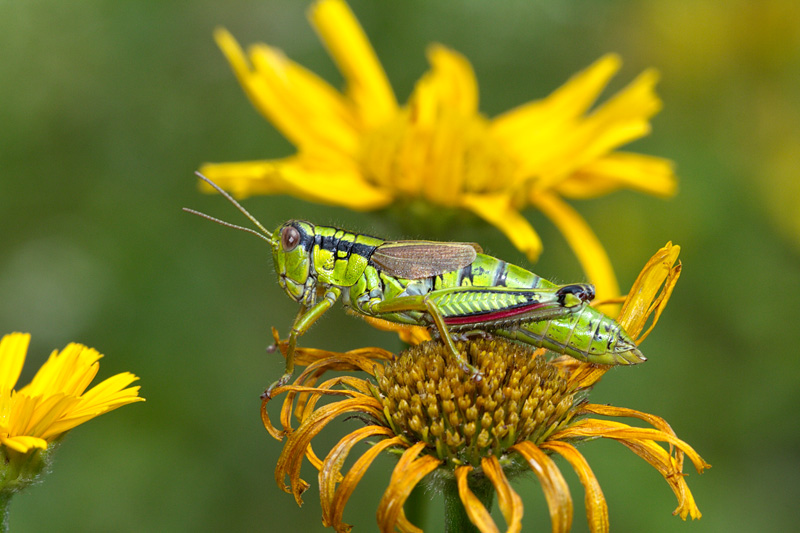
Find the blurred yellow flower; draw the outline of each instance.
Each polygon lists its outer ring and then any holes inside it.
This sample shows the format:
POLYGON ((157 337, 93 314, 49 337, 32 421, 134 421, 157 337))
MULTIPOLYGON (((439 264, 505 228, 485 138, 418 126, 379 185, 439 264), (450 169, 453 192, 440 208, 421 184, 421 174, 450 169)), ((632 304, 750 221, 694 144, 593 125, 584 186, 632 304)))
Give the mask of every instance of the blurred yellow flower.
MULTIPOLYGON (((274 438, 287 438, 274 475, 280 488, 293 494, 299 505, 309 484, 299 477, 304 456, 317 468, 323 523, 339 531, 350 531, 342 516, 348 499, 375 458, 386 450, 400 456, 376 513, 380 531, 420 531, 405 516, 403 506, 413 488, 424 479, 436 490, 441 490, 463 509, 464 519, 483 532, 500 531, 489 513, 494 494, 509 531, 522 531, 523 504, 508 479, 531 469, 536 474, 546 496, 554 533, 570 531, 574 507, 567 483, 551 457, 553 453, 564 458, 575 470, 585 490, 585 503, 590 531, 609 531, 608 504, 586 459, 578 451, 574 444, 599 438, 617 440, 652 465, 673 489, 679 504, 674 513, 684 519, 701 517, 685 478, 682 466, 687 455, 700 473, 708 466, 692 447, 677 437, 665 419, 631 409, 587 403, 587 392, 608 368, 563 357, 547 363, 539 351, 501 339, 477 339, 458 344, 473 365, 481 369, 485 378, 477 383, 455 365, 446 365, 449 354, 440 342, 427 342, 411 348, 398 357, 377 347, 338 353, 298 348, 298 362, 308 366, 293 384, 277 388, 274 394, 286 393, 280 415, 280 430, 271 422, 266 406, 270 399, 265 397, 261 412, 265 426, 274 438), (313 438, 335 418, 342 415, 360 418, 366 424, 346 435, 321 459, 310 446, 313 438), (369 438, 370 446, 344 473, 344 464, 355 445, 369 438), (318 382, 330 370, 365 371, 372 379, 340 376, 318 382), (653 426, 644 428, 589 416, 634 418, 653 426), (297 428, 291 427, 292 414, 301 422, 297 428), (340 399, 319 406, 323 397, 340 399)), ((649 333, 667 302, 680 273, 680 264, 675 265, 680 248, 667 244, 647 263, 626 300, 619 320, 639 343, 649 333), (642 335, 649 316, 653 323, 642 335)), ((286 342, 277 342, 285 354, 286 342)), ((447 530, 459 530, 450 523, 447 530)))
POLYGON ((54 351, 29 384, 17 390, 13 390, 22 370, 30 338, 30 334, 12 333, 4 336, 0 342, 0 445, 10 450, 23 454, 36 449, 44 449, 72 428, 95 417, 127 404, 145 400, 138 395, 139 386, 127 387, 138 377, 128 372, 121 373, 105 380, 87 391, 99 368, 98 360, 102 357, 97 351, 79 344, 71 343, 60 352, 54 351))
POLYGON ((298 154, 282 159, 204 165, 200 172, 239 197, 255 194, 290 194, 311 201, 342 206, 356 210, 374 210, 421 199, 432 207, 467 209, 497 227, 534 262, 543 248, 539 236, 519 211, 529 205, 544 213, 561 231, 579 259, 601 299, 618 296, 618 285, 606 252, 587 223, 563 198, 584 199, 626 188, 660 196, 672 196, 677 186, 670 161, 615 149, 650 132, 649 118, 659 110, 660 102, 653 90, 658 75, 649 69, 601 105, 591 107, 621 63, 616 55, 606 55, 547 97, 523 105, 490 120, 479 112, 477 80, 469 63, 462 55, 441 45, 432 45, 427 52, 432 69, 420 79, 406 106, 400 106, 372 47, 349 7, 341 0, 321 0, 312 6, 309 17, 345 78, 346 91, 340 92, 308 70, 287 59, 278 49, 261 44, 252 46, 247 56, 227 30, 217 30, 215 37, 254 106, 298 148, 298 154))

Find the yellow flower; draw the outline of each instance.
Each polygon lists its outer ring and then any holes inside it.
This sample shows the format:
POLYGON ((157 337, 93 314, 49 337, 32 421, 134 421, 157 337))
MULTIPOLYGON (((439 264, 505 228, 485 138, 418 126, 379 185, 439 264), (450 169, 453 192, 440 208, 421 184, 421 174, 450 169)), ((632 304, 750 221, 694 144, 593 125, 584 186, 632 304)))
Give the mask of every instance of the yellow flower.
POLYGON ((138 395, 139 386, 127 387, 138 377, 128 372, 118 374, 86 390, 99 369, 98 359, 103 356, 95 350, 72 342, 60 352, 54 351, 29 384, 17 390, 14 389, 22 369, 30 339, 30 334, 12 333, 4 336, 0 342, 0 445, 14 452, 24 454, 37 449, 45 449, 69 430, 95 417, 127 404, 145 400, 138 395))
POLYGON ((540 238, 519 210, 531 205, 545 214, 563 233, 602 299, 618 295, 618 285, 605 250, 587 223, 563 198, 586 199, 625 187, 660 196, 673 195, 676 185, 671 162, 660 158, 615 150, 650 132, 649 118, 659 110, 660 102, 653 90, 658 74, 649 69, 601 105, 591 108, 621 63, 617 55, 606 55, 547 97, 520 106, 490 120, 478 111, 478 85, 469 62, 461 54, 440 45, 431 45, 427 54, 432 69, 419 80, 406 106, 399 105, 385 73, 361 26, 343 0, 320 0, 310 9, 310 20, 345 78, 345 90, 340 92, 308 70, 287 59, 278 49, 261 44, 252 46, 246 55, 228 32, 220 28, 214 35, 253 105, 297 147, 298 154, 281 159, 203 165, 201 172, 239 197, 257 194, 289 194, 311 201, 361 210, 374 210, 421 200, 441 214, 444 207, 468 210, 497 227, 534 262, 542 249, 540 238))
MULTIPOLYGON (((385 450, 400 455, 376 514, 380 531, 419 531, 406 517, 402 508, 414 486, 423 481, 447 494, 447 485, 467 520, 482 532, 499 531, 489 512, 494 494, 509 531, 522 531, 523 503, 508 480, 523 472, 533 470, 543 487, 554 532, 570 531, 574 504, 567 485, 552 456, 559 455, 575 470, 586 492, 585 501, 590 531, 609 531, 608 505, 596 477, 574 444, 602 437, 618 441, 652 465, 673 489, 679 504, 674 513, 684 519, 701 517, 685 478, 682 466, 687 455, 700 473, 708 466, 692 447, 678 437, 664 419, 631 409, 588 403, 587 392, 608 368, 561 357, 548 363, 540 351, 499 339, 476 339, 458 345, 485 377, 477 382, 446 361, 449 355, 441 343, 425 342, 398 356, 374 347, 339 354, 313 349, 298 349, 298 363, 308 366, 293 384, 275 389, 274 395, 286 393, 280 415, 280 429, 273 424, 266 409, 269 398, 264 399, 262 415, 265 426, 274 438, 287 438, 274 475, 280 488, 293 494, 299 505, 309 484, 299 477, 304 456, 317 468, 323 523, 340 531, 350 530, 342 517, 348 499, 375 458, 385 450), (342 415, 360 418, 366 424, 345 436, 321 459, 312 448, 311 441, 330 421, 342 415), (354 446, 368 438, 372 443, 345 473, 343 466, 354 446), (343 376, 320 380, 329 370, 366 372, 372 379, 343 376), (634 418, 653 426, 642 428, 593 416, 634 418), (318 406, 323 397, 340 399, 318 406), (300 421, 297 428, 291 427, 292 414, 300 421)), ((680 273, 680 264, 675 265, 680 248, 667 244, 647 263, 626 299, 619 320, 638 342, 646 337, 665 306, 680 273), (649 316, 654 323, 642 334, 649 316)), ((286 342, 277 343, 285 354, 286 342)))

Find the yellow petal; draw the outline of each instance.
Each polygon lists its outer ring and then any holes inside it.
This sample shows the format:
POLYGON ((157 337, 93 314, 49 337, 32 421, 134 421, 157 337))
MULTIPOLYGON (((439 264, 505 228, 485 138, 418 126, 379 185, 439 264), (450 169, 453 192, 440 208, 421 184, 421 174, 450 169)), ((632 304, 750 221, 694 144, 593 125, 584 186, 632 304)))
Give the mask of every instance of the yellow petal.
POLYGON ((274 76, 266 78, 255 70, 239 45, 230 33, 220 28, 215 31, 214 37, 230 64, 238 80, 254 107, 284 135, 293 145, 307 147, 313 144, 315 139, 305 124, 286 107, 286 99, 280 86, 274 86, 274 76))
POLYGON ((498 496, 498 506, 508 526, 507 533, 518 533, 521 529, 521 522, 523 514, 523 506, 522 501, 518 494, 513 490, 504 473, 497 457, 493 456, 481 459, 481 465, 484 473, 494 486, 498 496))
MULTIPOLYGON (((42 415, 37 415, 36 411, 42 397, 41 396, 31 397, 26 394, 14 393, 11 399, 9 412, 4 425, 8 426, 8 431, 10 435, 24 435, 28 433, 29 429, 32 424, 32 420, 39 420, 42 415)), ((44 399, 51 402, 57 401, 54 396, 52 400, 48 397, 44 399)), ((59 394, 57 398, 64 398, 63 394, 59 394)))
POLYGON ((28 436, 15 436, 13 437, 0 437, 0 444, 20 453, 28 453, 32 448, 47 449, 47 441, 40 438, 28 436))
POLYGON ((378 442, 370 447, 352 466, 337 489, 330 507, 330 525, 338 531, 345 526, 342 521, 342 517, 345 505, 356 486, 361 479, 368 468, 381 452, 390 447, 403 445, 401 437, 393 437, 378 442))
POLYGON ((22 434, 26 434, 48 439, 63 432, 54 432, 53 429, 58 420, 65 416, 77 405, 79 400, 73 396, 60 393, 47 396, 33 398, 36 404, 35 408, 28 419, 26 427, 17 433, 22 434))
POLYGON ((649 119, 661 109, 661 102, 655 93, 654 87, 659 77, 655 70, 649 69, 642 73, 625 88, 591 113, 582 125, 581 147, 575 153, 575 157, 572 163, 574 171, 622 145, 649 134, 651 130, 649 119))
MULTIPOLYGON (((596 99, 615 72, 620 68, 621 61, 618 55, 608 53, 584 70, 572 76, 568 82, 543 100, 533 101, 511 110, 495 118, 492 123, 492 131, 501 138, 516 152, 525 154, 531 146, 541 145, 544 140, 553 139, 555 133, 562 130, 565 122, 570 122, 586 111, 596 99)), ((539 149, 532 153, 540 153, 539 149)))
POLYGON ((584 165, 557 186, 558 192, 566 197, 577 199, 585 199, 597 197, 614 191, 621 188, 628 188, 656 196, 665 197, 674 195, 677 190, 677 182, 674 172, 674 164, 669 160, 652 156, 617 151, 603 156, 584 165))
MULTIPOLYGON (((658 72, 653 69, 648 69, 635 78, 630 84, 602 104, 590 114, 587 120, 587 128, 600 134, 593 137, 588 150, 590 154, 601 154, 609 152, 617 147, 636 139, 650 132, 649 119, 661 109, 661 100, 656 96, 654 87, 659 78, 658 72)), ((597 156, 589 156, 591 160, 597 156)))
POLYGON ((380 501, 377 513, 377 520, 381 531, 385 533, 394 531, 404 504, 410 493, 420 480, 440 465, 441 461, 430 455, 417 456, 425 446, 425 442, 418 442, 404 452, 393 471, 389 485, 380 501))
MULTIPOLYGON (((436 102, 436 111, 444 110, 468 117, 478 112, 478 87, 474 72, 468 60, 462 55, 441 45, 434 44, 428 47, 427 56, 433 69, 420 80, 415 91, 424 88, 431 92, 430 99, 436 102)), ((431 124, 441 116, 437 112, 437 116, 429 117, 431 124)), ((421 123, 428 122, 423 118, 418 118, 421 123)))
MULTIPOLYGON (((565 237, 568 243, 579 260, 588 278, 595 286, 598 301, 615 298, 619 293, 619 287, 610 261, 601 243, 584 219, 570 206, 553 194, 539 194, 531 197, 532 203, 546 215, 556 226, 565 237)), ((611 306, 606 306, 600 310, 612 315, 616 314, 611 306)))
POLYGON ((531 262, 536 262, 542 249, 541 239, 530 224, 510 203, 510 199, 504 195, 489 195, 465 194, 461 199, 462 206, 470 210, 503 232, 511 241, 514 246, 525 254, 531 262))
POLYGON ((609 532, 608 506, 598 481, 585 458, 581 455, 575 447, 566 442, 553 440, 540 444, 541 448, 554 451, 566 459, 571 465, 577 474, 585 490, 585 501, 589 530, 594 533, 609 532))
POLYGON ((55 392, 62 392, 76 396, 82 394, 97 374, 99 367, 98 361, 102 356, 98 351, 76 343, 70 343, 60 352, 54 351, 48 359, 40 368, 29 384, 22 388, 19 392, 33 396, 51 394, 55 392))
POLYGON ((265 101, 262 106, 271 108, 270 119, 277 116, 291 136, 286 135, 300 150, 326 159, 353 158, 358 155, 359 143, 356 121, 342 96, 325 82, 306 69, 288 59, 277 49, 263 45, 251 46, 250 56, 255 70, 251 82, 253 89, 262 91, 265 101))
POLYGON ((586 165, 622 145, 648 134, 651 130, 649 119, 660 107, 660 102, 652 90, 658 75, 651 70, 643 73, 627 87, 599 107, 588 116, 573 125, 558 136, 558 143, 552 145, 549 155, 534 168, 527 164, 525 165, 529 174, 537 176, 535 186, 537 190, 544 190, 556 186, 586 165))
POLYGON ((214 164, 204 164, 199 171, 222 188, 240 198, 257 194, 290 194, 314 202, 339 206, 361 211, 378 209, 386 206, 392 202, 392 196, 383 190, 375 188, 363 180, 359 172, 353 168, 338 168, 318 169, 308 166, 301 155, 284 159, 214 164))
POLYGON ((13 333, 4 335, 0 341, 0 394, 8 394, 14 387, 20 375, 25 359, 30 340, 30 334, 24 333, 13 333))
POLYGON ((467 465, 459 466, 455 471, 455 476, 457 483, 458 493, 464 508, 471 522, 483 533, 499 533, 499 530, 493 520, 490 513, 477 496, 469 489, 467 481, 469 473, 473 470, 472 466, 467 465))
POLYGON ((388 121, 397 111, 397 103, 387 77, 361 26, 346 3, 341 0, 321 0, 312 6, 309 12, 309 18, 346 80, 348 94, 355 104, 355 110, 366 128, 374 127, 388 121))
POLYGON ((568 532, 571 527, 573 512, 572 500, 566 482, 554 462, 540 449, 530 441, 523 441, 511 447, 523 456, 540 481, 548 504, 552 525, 552 533, 568 532))

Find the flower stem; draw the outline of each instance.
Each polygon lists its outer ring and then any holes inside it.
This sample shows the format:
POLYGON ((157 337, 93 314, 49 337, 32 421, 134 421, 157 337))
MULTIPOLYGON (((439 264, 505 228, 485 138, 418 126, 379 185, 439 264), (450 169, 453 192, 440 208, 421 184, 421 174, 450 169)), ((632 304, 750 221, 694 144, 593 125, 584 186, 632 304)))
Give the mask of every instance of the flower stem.
MULTIPOLYGON (((470 521, 463 503, 459 495, 456 481, 446 483, 444 490, 445 506, 445 533, 456 533, 460 532, 469 533, 478 533, 481 531, 470 521)), ((471 476, 470 489, 485 507, 490 511, 493 503, 494 489, 491 483, 485 478, 476 479, 471 476)))
POLYGON ((425 520, 428 499, 426 495, 424 486, 417 484, 412 490, 404 506, 406 517, 412 524, 422 524, 425 520))
POLYGON ((14 492, 10 491, 0 490, 0 533, 7 533, 9 530, 9 509, 11 498, 14 492))

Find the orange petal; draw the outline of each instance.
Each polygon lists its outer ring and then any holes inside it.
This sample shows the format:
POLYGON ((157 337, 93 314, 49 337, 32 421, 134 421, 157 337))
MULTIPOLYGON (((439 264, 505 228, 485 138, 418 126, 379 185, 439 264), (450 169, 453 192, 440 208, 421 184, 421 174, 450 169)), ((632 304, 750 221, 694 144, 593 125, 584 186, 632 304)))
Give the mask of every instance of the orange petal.
POLYGON ((417 484, 421 480, 429 473, 437 468, 441 463, 439 459, 427 454, 417 458, 417 456, 425 446, 425 442, 418 442, 403 453, 392 474, 389 486, 386 490, 379 504, 377 515, 377 521, 382 532, 393 532, 397 523, 404 504, 410 493, 417 484))
POLYGON ((585 491, 585 501, 589 530, 593 532, 609 532, 608 506, 598 481, 585 458, 580 454, 576 448, 567 442, 559 441, 549 441, 540 445, 541 448, 554 451, 566 459, 577 473, 585 491))
POLYGON ((340 401, 323 406, 317 410, 294 432, 289 436, 276 465, 275 478, 278 485, 282 490, 289 492, 289 487, 284 486, 284 479, 287 474, 290 479, 291 491, 294 495, 298 505, 302 505, 301 495, 308 487, 308 483, 300 479, 300 470, 307 447, 313 438, 334 418, 342 414, 354 412, 363 412, 380 418, 383 409, 378 402, 372 398, 360 397, 340 401))
POLYGON ((548 503, 552 524, 553 533, 562 532, 568 532, 571 527, 573 512, 573 505, 568 486, 556 465, 543 451, 530 441, 523 441, 510 448, 520 453, 537 476, 541 484, 548 503))
MULTIPOLYGON (((356 391, 338 390, 330 390, 331 387, 337 384, 346 382, 351 385, 351 380, 357 380, 357 378, 341 377, 332 383, 330 383, 325 387, 313 387, 294 385, 288 385, 276 388, 271 397, 263 397, 262 402, 261 414, 263 424, 273 438, 277 440, 282 440, 283 436, 293 431, 290 420, 293 412, 294 399, 297 394, 305 395, 314 394, 318 396, 323 394, 328 395, 335 395, 355 397, 359 396, 356 391), (276 398, 285 392, 287 393, 281 408, 280 420, 282 429, 278 431, 271 422, 266 406, 272 398, 276 398)), ((296 415, 301 422, 304 420, 303 414, 303 408, 307 404, 307 400, 302 403, 298 400, 298 409, 300 412, 296 415)))
POLYGON ((372 317, 365 315, 357 315, 373 327, 380 330, 396 332, 402 341, 408 344, 417 345, 429 340, 431 340, 431 336, 427 328, 419 326, 412 326, 405 324, 394 323, 376 317, 372 317))
POLYGON ((481 464, 483 471, 495 487, 498 497, 498 505, 508 527, 508 533, 518 533, 521 529, 521 521, 523 514, 523 506, 522 501, 518 494, 512 489, 496 456, 490 456, 481 460, 481 464))
POLYGON ((654 326, 667 303, 680 275, 681 263, 675 265, 681 248, 668 243, 658 251, 650 259, 637 278, 632 287, 617 320, 629 335, 639 343, 647 336, 654 326), (653 322, 645 334, 640 335, 648 318, 653 313, 653 322))
POLYGON ((397 103, 387 77, 368 39, 353 13, 343 0, 323 0, 313 5, 309 11, 308 16, 346 80, 349 95, 356 105, 356 109, 365 127, 373 127, 390 119, 397 111, 397 103))
POLYGON ((404 510, 401 510, 400 515, 398 518, 397 529, 402 533, 424 533, 423 530, 415 526, 409 522, 405 515, 404 510))
POLYGON ((350 452, 354 445, 366 438, 377 436, 392 436, 392 431, 388 428, 374 425, 370 425, 359 428, 343 437, 330 451, 323 462, 318 475, 320 495, 320 501, 322 509, 323 524, 329 527, 332 523, 332 506, 337 486, 342 480, 341 469, 350 452))
POLYGON ((589 403, 581 406, 581 413, 587 413, 613 417, 627 417, 640 419, 648 423, 658 429, 674 436, 677 436, 666 420, 657 416, 632 409, 608 405, 594 404, 589 403))
POLYGON ((330 519, 330 525, 338 531, 346 525, 342 522, 342 517, 345 505, 356 486, 363 476, 365 472, 382 451, 392 446, 399 446, 404 445, 402 439, 398 436, 387 439, 385 439, 373 445, 357 460, 348 472, 337 489, 331 502, 329 515, 330 519))
POLYGON ((619 441, 654 467, 663 476, 678 499, 679 506, 673 511, 673 515, 679 515, 685 520, 689 515, 693 519, 699 519, 702 515, 687 484, 684 476, 679 469, 678 461, 660 446, 651 441, 636 439, 628 439, 619 441))
POLYGON ((473 466, 466 465, 457 467, 455 471, 455 476, 457 483, 459 497, 470 520, 482 533, 499 533, 499 530, 493 520, 490 513, 479 499, 468 487, 468 474, 473 470, 473 466))
POLYGON ((587 389, 596 384, 611 367, 604 365, 595 365, 582 362, 570 357, 564 356, 553 360, 552 363, 559 367, 567 378, 569 389, 578 391, 587 389))
MULTIPOLYGON (((595 419, 584 419, 576 422, 571 426, 552 435, 551 440, 562 440, 572 438, 594 438, 598 437, 611 438, 617 440, 644 440, 666 442, 688 456, 700 474, 706 468, 710 467, 691 446, 674 435, 657 429, 632 427, 619 422, 595 419)), ((678 464, 682 464, 679 460, 678 464)))
MULTIPOLYGON (((598 300, 612 299, 619 295, 619 287, 609 258, 599 240, 587 223, 573 208, 553 194, 541 194, 531 195, 531 203, 545 214, 556 226, 565 238, 582 265, 584 271, 589 279, 595 286, 598 300)), ((612 307, 606 306, 601 310, 607 313, 616 314, 612 307)))

